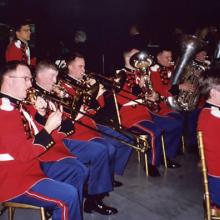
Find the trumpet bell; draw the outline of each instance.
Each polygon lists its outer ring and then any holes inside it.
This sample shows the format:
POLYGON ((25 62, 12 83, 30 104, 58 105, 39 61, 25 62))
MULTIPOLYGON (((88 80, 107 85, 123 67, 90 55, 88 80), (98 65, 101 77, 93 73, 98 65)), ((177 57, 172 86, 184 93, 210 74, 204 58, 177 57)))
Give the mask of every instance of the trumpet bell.
POLYGON ((153 57, 145 51, 141 51, 137 53, 135 53, 135 54, 131 56, 130 61, 129 61, 131 66, 138 69, 142 69, 145 68, 145 69, 152 65, 153 61, 153 57))

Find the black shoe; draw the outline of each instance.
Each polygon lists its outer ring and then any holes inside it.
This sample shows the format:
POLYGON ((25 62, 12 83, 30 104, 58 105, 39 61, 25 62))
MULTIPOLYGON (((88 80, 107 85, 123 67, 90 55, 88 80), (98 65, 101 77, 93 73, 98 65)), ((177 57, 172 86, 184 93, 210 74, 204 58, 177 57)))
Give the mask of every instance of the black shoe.
POLYGON ((47 210, 45 213, 46 220, 52 220, 52 212, 47 210))
POLYGON ((119 181, 114 180, 113 183, 113 187, 119 187, 123 185, 123 183, 119 181))
POLYGON ((167 159, 167 167, 169 168, 173 168, 173 169, 181 167, 181 165, 171 160, 167 159))
MULTIPOLYGON (((160 177, 161 176, 159 171, 156 166, 149 164, 148 165, 148 170, 149 176, 154 177, 160 177)), ((145 167, 144 169, 146 169, 145 167)))
POLYGON ((117 213, 118 211, 117 209, 109 206, 106 206, 102 200, 92 200, 86 199, 84 203, 84 211, 88 213, 92 213, 94 211, 99 213, 103 215, 112 215, 117 213))

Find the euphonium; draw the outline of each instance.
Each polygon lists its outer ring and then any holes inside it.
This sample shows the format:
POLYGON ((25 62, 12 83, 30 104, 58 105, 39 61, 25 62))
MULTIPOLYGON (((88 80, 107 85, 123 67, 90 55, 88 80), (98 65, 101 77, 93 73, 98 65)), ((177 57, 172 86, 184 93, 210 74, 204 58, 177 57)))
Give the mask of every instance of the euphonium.
POLYGON ((152 101, 148 99, 153 93, 156 94, 156 93, 153 88, 150 76, 150 73, 148 69, 152 64, 153 62, 153 57, 145 52, 143 51, 142 51, 135 54, 130 58, 130 62, 131 66, 137 69, 140 73, 140 77, 143 77, 144 81, 144 86, 142 89, 144 93, 144 99, 146 104, 149 109, 150 110, 154 112, 159 112, 160 108, 159 103, 159 96, 158 94, 158 98, 156 101, 152 101))
POLYGON ((190 35, 186 35, 182 38, 181 45, 182 54, 180 57, 174 70, 173 75, 172 85, 178 85, 182 78, 182 82, 188 82, 194 86, 195 88, 195 92, 191 92, 187 91, 185 92, 181 91, 179 95, 177 96, 168 97, 167 101, 171 108, 181 111, 181 110, 188 111, 193 110, 198 102, 198 91, 197 78, 198 72, 202 70, 197 66, 192 61, 195 56, 197 52, 205 46, 205 42, 195 36, 190 35))
POLYGON ((199 101, 199 77, 201 72, 204 71, 204 67, 195 63, 196 62, 192 62, 192 64, 187 66, 184 77, 183 82, 186 83, 193 85, 193 91, 185 91, 181 90, 178 95, 176 99, 177 104, 179 105, 182 110, 186 111, 190 111, 194 110, 197 106, 199 101))

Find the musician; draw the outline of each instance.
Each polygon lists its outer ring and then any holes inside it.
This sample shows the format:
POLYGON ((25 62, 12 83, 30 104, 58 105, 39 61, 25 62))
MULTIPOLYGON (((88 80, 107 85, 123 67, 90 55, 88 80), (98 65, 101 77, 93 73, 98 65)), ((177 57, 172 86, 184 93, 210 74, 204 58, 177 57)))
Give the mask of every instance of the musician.
MULTIPOLYGON (((165 142, 167 158, 168 166, 170 168, 178 168, 180 165, 171 160, 176 156, 176 154, 180 143, 180 139, 182 132, 182 124, 177 122, 176 122, 174 118, 169 118, 165 117, 157 116, 158 113, 155 113, 145 107, 142 106, 143 110, 142 111, 133 109, 131 104, 130 108, 130 112, 128 111, 129 101, 126 105, 124 98, 120 98, 120 94, 124 94, 126 97, 126 93, 122 89, 118 96, 118 102, 123 106, 121 109, 121 115, 124 119, 125 126, 136 127, 152 135, 153 133, 152 139, 158 136, 158 140, 156 143, 157 154, 155 154, 157 161, 156 165, 160 165, 162 152, 161 147, 159 143, 161 132, 165 132, 165 142), (134 115, 134 117, 129 117, 130 115, 134 115), (126 115, 125 112, 129 112, 126 115), (139 113, 142 112, 142 114, 139 113)), ((140 51, 133 48, 129 48, 124 52, 125 68, 121 70, 126 73, 127 79, 123 89, 131 92, 130 96, 136 96, 142 93, 143 83, 143 79, 140 75, 140 72, 130 65, 130 61, 131 57, 136 53, 140 51)), ((146 98, 154 103, 157 98, 157 94, 152 91, 151 95, 146 94, 146 98)), ((136 105, 136 108, 140 108, 140 105, 136 105)), ((154 155, 154 150, 153 152, 153 148, 151 154, 154 155)), ((132 102, 129 103, 133 104, 132 102)))
POLYGON ((82 193, 82 188, 88 174, 87 168, 80 164, 60 143, 56 143, 51 135, 54 129, 60 126, 62 112, 58 109, 47 118, 45 126, 41 126, 35 121, 31 117, 23 104, 22 100, 26 98, 27 94, 26 90, 31 87, 32 76, 28 66, 20 62, 14 61, 5 65, 1 71, 0 116, 1 122, 5 124, 1 128, 0 168, 1 166, 0 184, 1 189, 0 198, 1 202, 7 201, 14 202, 25 203, 44 207, 52 212, 53 219, 82 219, 81 213, 82 193), (4 123, 6 119, 8 123, 4 123))
MULTIPOLYGON (((88 142, 87 139, 95 139, 100 134, 96 134, 96 132, 73 121, 69 119, 64 116, 62 120, 63 129, 58 130, 54 135, 56 139, 62 139, 65 145, 70 151, 72 153, 77 156, 77 159, 89 168, 88 190, 88 194, 84 203, 84 211, 89 212, 95 211, 101 214, 106 215, 111 215, 117 213, 117 209, 106 205, 104 203, 102 200, 106 193, 112 192, 112 181, 108 151, 104 145, 95 141, 95 140, 88 142), (64 135, 60 135, 60 133, 64 133, 64 135)), ((53 89, 57 81, 58 72, 54 64, 44 61, 42 61, 37 65, 36 70, 36 74, 34 87, 38 91, 43 95, 50 95, 53 91, 53 89)), ((94 127, 89 120, 85 120, 82 122, 94 127)), ((114 154, 114 151, 111 153, 114 154)), ((65 105, 64 108, 65 111, 65 105)))
POLYGON ((6 50, 5 58, 7 62, 10 61, 16 60, 18 61, 22 61, 28 64, 29 65, 35 66, 36 64, 36 57, 32 57, 30 53, 30 49, 28 45, 28 41, 30 40, 31 34, 31 30, 30 25, 28 21, 19 21, 15 26, 15 32, 16 36, 14 41, 11 42, 8 46, 6 50))
MULTIPOLYGON (((194 89, 192 84, 186 82, 186 83, 179 84, 174 87, 174 85, 171 89, 171 79, 172 73, 174 69, 172 54, 172 50, 169 46, 163 45, 158 50, 156 56, 156 64, 151 67, 150 69, 151 73, 151 77, 154 88, 156 92, 165 97, 171 96, 171 94, 175 95, 178 94, 180 90, 187 91, 193 91, 193 88, 194 89)), ((161 109, 162 107, 160 114, 162 115, 167 113, 171 111, 166 104, 166 103, 162 102, 161 105, 161 109)))
POLYGON ((208 174, 208 178, 209 190, 212 204, 220 208, 220 193, 219 189, 220 185, 220 172, 219 159, 220 155, 219 140, 220 116, 220 71, 219 67, 214 67, 204 72, 203 72, 200 78, 200 88, 201 94, 206 98, 206 103, 200 113, 198 123, 198 131, 202 131, 203 135, 205 157, 208 174))
MULTIPOLYGON (((186 117, 186 122, 188 138, 187 141, 189 142, 187 143, 189 152, 196 152, 198 151, 197 142, 197 124, 199 113, 203 106, 204 106, 205 102, 204 98, 198 94, 198 103, 195 109, 189 112, 187 112, 186 117)), ((194 83, 197 87, 196 89, 199 91, 198 89, 199 85, 199 78, 203 71, 207 70, 211 64, 211 63, 207 58, 207 52, 204 48, 199 51, 196 54, 192 65, 194 65, 196 69, 197 70, 193 72, 190 74, 195 74, 194 83)))
MULTIPOLYGON (((133 150, 125 144, 121 143, 114 139, 104 135, 104 136, 97 138, 94 140, 105 145, 108 149, 111 160, 111 166, 114 177, 114 173, 118 175, 123 175, 126 165, 130 156, 133 150), (111 152, 114 147, 115 152, 113 155, 111 152)), ((74 53, 73 55, 68 58, 67 63, 68 73, 68 77, 77 84, 79 82, 83 80, 85 69, 85 60, 82 55, 78 53, 74 53)), ((105 106, 104 99, 104 95, 106 91, 105 90, 102 84, 98 84, 98 89, 94 96, 95 97, 91 97, 91 103, 88 108, 88 103, 83 106, 87 108, 86 112, 92 115, 92 112, 98 108, 105 106)), ((102 125, 100 121, 96 126, 103 132, 120 139, 126 142, 131 142, 133 141, 118 132, 114 131, 112 128, 102 125)), ((96 85, 96 79, 89 79, 85 82, 90 86, 95 87, 96 85)), ((78 87, 71 88, 66 84, 64 83, 65 88, 71 93, 73 94, 78 87)), ((121 182, 114 180, 114 186, 121 186, 122 184, 121 182)), ((90 119, 91 122, 95 124, 95 121, 90 119)), ((94 135, 93 141, 95 137, 94 135)))

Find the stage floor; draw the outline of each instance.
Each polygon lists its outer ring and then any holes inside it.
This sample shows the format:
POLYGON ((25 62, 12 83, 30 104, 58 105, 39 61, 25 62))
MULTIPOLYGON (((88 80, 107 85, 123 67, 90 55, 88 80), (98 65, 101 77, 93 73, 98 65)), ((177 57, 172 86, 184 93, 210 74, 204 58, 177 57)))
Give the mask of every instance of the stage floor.
MULTIPOLYGON (((177 161, 182 164, 182 167, 177 169, 166 169, 160 167, 161 177, 151 178, 153 177, 146 177, 142 164, 138 164, 137 158, 137 154, 135 152, 130 159, 124 175, 123 177, 116 177, 116 179, 121 181, 125 184, 121 187, 117 188, 105 200, 106 204, 111 205, 118 208, 119 212, 113 216, 104 216, 97 214, 84 214, 84 220, 91 220, 151 220, 203 220, 202 191, 202 177, 201 170, 198 166, 198 160, 195 155, 186 153, 185 155, 178 156, 177 161)), ((14 220, 35 220, 40 219, 39 215, 36 211, 24 210, 17 210, 15 216, 14 220)), ((6 211, 0 218, 2 220, 7 220, 6 211)))

